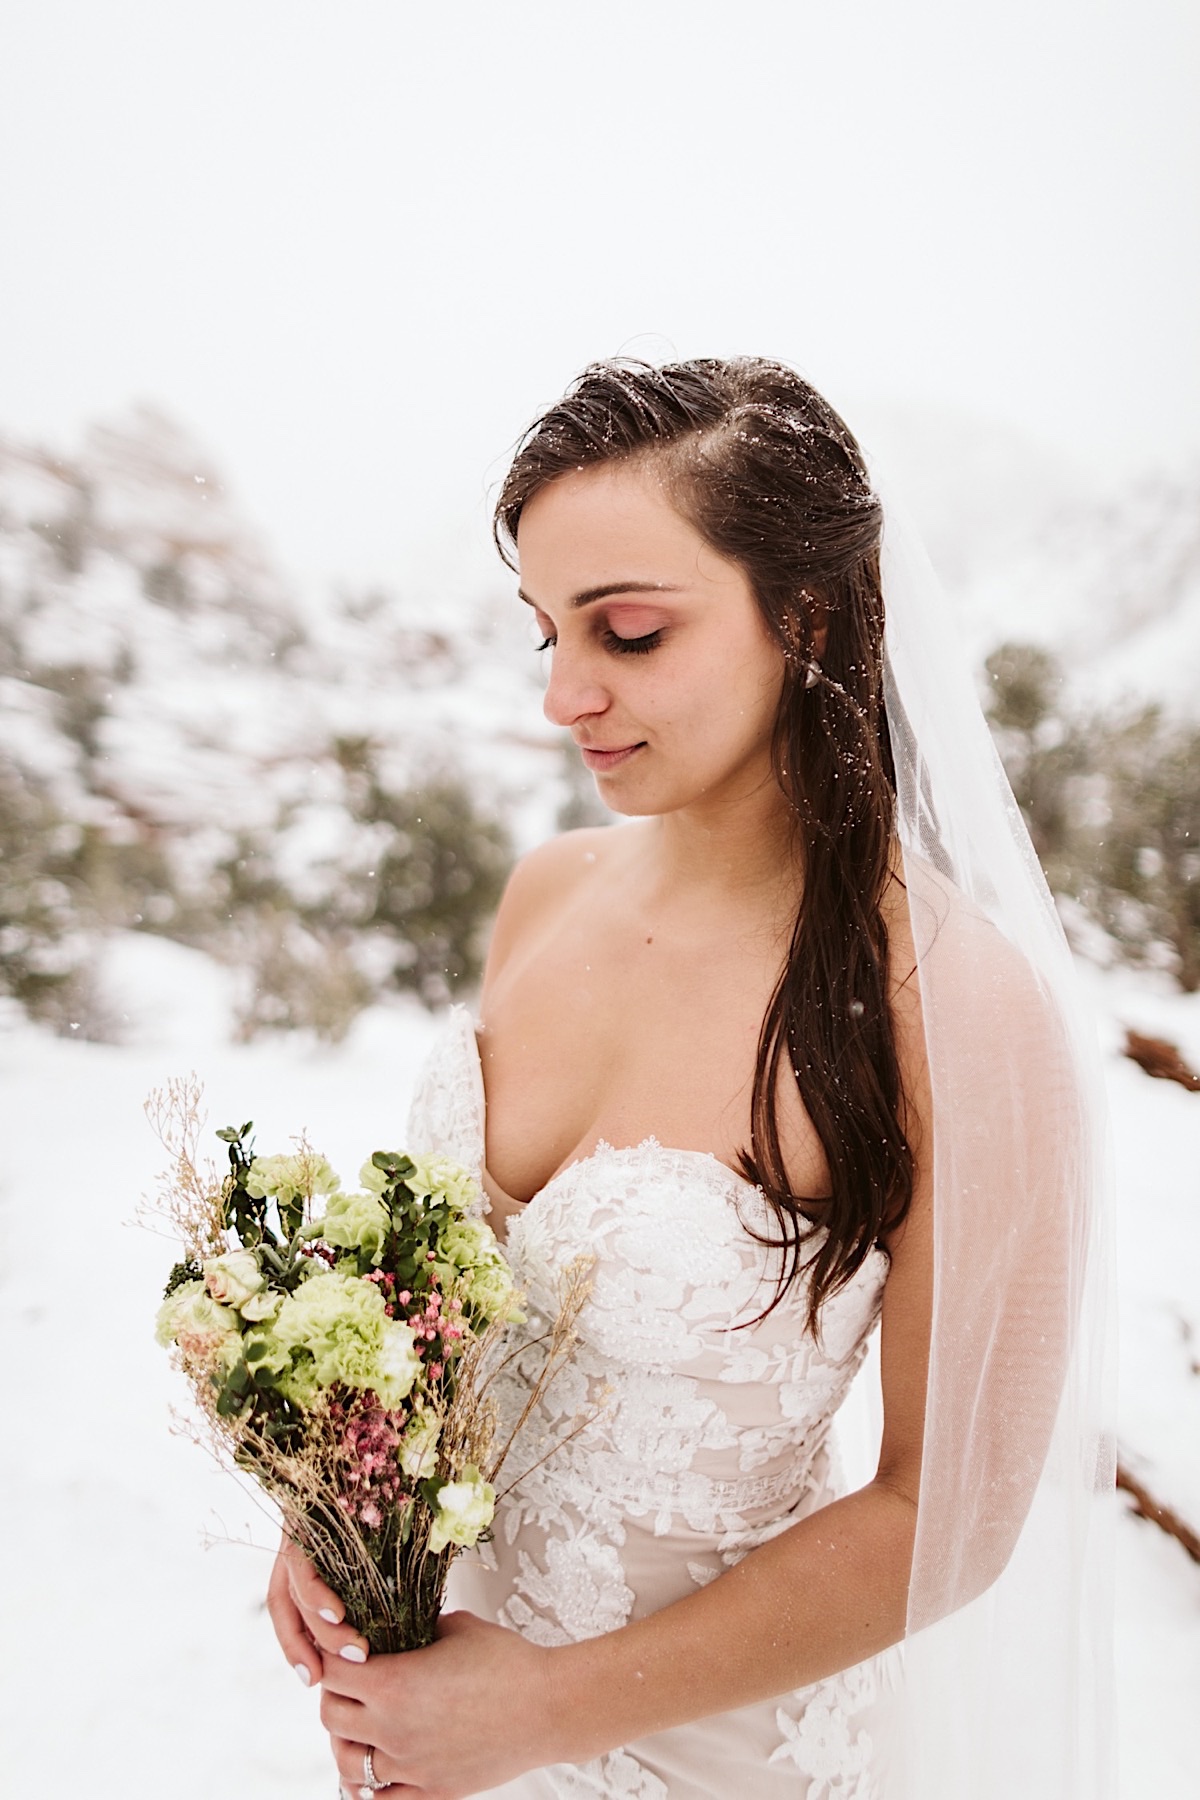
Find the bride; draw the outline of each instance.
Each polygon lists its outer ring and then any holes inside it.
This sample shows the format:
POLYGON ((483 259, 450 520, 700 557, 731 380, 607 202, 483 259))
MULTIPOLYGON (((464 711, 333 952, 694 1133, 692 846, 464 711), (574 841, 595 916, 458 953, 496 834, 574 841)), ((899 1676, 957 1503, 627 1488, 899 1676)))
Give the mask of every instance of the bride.
POLYGON ((491 1545, 456 1569, 455 1604, 429 1650, 368 1660, 334 1596, 292 1547, 281 1552, 269 1593, 275 1632, 302 1679, 322 1683, 322 1715, 346 1791, 444 1800, 481 1793, 720 1800, 1104 1795, 1102 1589, 1091 1578, 1109 1461, 1096 1425, 1102 1381, 1092 1079, 1054 916, 924 569, 897 540, 848 428, 804 380, 780 364, 746 360, 594 365, 522 440, 497 505, 497 533, 551 662, 544 710, 573 740, 622 829, 569 832, 521 862, 496 920, 476 1037, 465 1012, 452 1013, 416 1094, 408 1141, 477 1165, 531 1315, 500 1399, 515 1419, 563 1267, 587 1255, 592 1285, 572 1363, 523 1426, 491 1545), (846 1492, 830 1426, 879 1324, 883 1429, 873 1478, 846 1492))

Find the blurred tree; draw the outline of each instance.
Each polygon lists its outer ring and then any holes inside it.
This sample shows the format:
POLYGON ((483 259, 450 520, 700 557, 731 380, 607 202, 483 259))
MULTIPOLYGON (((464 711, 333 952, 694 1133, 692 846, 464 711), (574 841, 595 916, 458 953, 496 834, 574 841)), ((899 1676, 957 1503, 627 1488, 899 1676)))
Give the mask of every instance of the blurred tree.
POLYGON ((1140 960, 1160 956, 1165 948, 1180 984, 1189 992, 1200 988, 1200 725, 1171 719, 1154 705, 1125 716, 1097 713, 1086 719, 1068 717, 1062 707, 1062 673, 1054 657, 1036 646, 1008 642, 988 656, 987 710, 1000 752, 1053 892, 1077 899, 1128 955, 1140 960))
POLYGON ((348 776, 348 808, 357 821, 375 829, 378 848, 369 869, 358 873, 351 885, 363 929, 387 944, 388 985, 415 991, 428 1005, 440 1004, 481 976, 484 950, 484 929, 497 905, 513 858, 510 838, 501 823, 480 808, 463 777, 442 771, 412 787, 392 788, 382 776, 378 748, 368 742, 342 740, 338 756, 348 776))
POLYGON ((1151 705, 1097 739, 1097 760, 1104 779, 1108 817, 1095 842, 1096 910, 1107 929, 1137 955, 1145 956, 1160 942, 1170 946, 1179 983, 1188 993, 1200 989, 1200 725, 1170 719, 1151 705))
POLYGON ((82 1010, 87 983, 82 920, 72 879, 74 854, 78 846, 79 830, 60 818, 41 783, 8 756, 0 753, 0 992, 18 1001, 31 1015, 67 1030, 72 1015, 82 1010))
POLYGON ((1063 676, 1057 660, 1043 648, 1009 641, 992 652, 986 662, 985 708, 1007 772, 1039 858, 1054 891, 1074 891, 1082 874, 1077 865, 1076 829, 1082 796, 1081 785, 1091 765, 1090 733, 1063 715, 1063 676))

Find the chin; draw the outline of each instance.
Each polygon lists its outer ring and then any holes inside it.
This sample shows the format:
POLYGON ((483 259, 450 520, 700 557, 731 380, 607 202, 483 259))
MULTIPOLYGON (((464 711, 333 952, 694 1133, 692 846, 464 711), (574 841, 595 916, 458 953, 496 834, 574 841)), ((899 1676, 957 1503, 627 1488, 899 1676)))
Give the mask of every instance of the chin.
POLYGON ((631 818, 658 817, 680 810, 702 797, 704 790, 689 784, 686 789, 675 791, 656 790, 649 784, 622 783, 617 777, 596 777, 596 789, 598 797, 607 809, 620 816, 631 818))

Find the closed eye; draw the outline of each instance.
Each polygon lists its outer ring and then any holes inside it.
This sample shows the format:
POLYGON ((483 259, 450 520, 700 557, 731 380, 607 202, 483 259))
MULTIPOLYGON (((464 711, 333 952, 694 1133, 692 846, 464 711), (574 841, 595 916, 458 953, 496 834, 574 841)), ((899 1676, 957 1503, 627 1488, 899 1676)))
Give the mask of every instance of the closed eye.
POLYGON ((542 641, 535 643, 535 649, 539 653, 554 647, 556 640, 551 620, 539 610, 535 610, 533 616, 533 623, 535 627, 534 637, 540 637, 542 641))
POLYGON ((650 653, 659 645, 662 635, 661 628, 637 637, 621 637, 609 628, 602 634, 605 647, 617 654, 627 654, 642 655, 650 653))

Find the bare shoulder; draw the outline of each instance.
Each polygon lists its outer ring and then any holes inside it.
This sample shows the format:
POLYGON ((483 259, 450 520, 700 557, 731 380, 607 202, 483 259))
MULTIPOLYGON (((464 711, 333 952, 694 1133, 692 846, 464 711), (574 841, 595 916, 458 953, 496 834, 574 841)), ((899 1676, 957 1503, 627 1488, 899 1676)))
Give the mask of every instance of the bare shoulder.
POLYGON ((520 859, 510 876, 496 916, 489 953, 485 984, 495 979, 512 954, 531 932, 536 932, 547 917, 569 903, 576 892, 593 881, 610 863, 618 831, 607 826, 569 831, 543 843, 520 859))
POLYGON ((917 1135, 931 1128, 931 1101, 925 1013, 936 1005, 940 1043, 970 1054, 973 1064, 982 1064, 991 1045, 1001 1082, 1000 1065, 1017 1054, 1048 1064, 1061 1054, 1062 1030, 1049 989, 1035 965, 961 888, 923 859, 910 853, 895 870, 883 907, 889 935, 891 1005, 905 1093, 917 1135))
POLYGON ((921 858, 908 854, 904 872, 904 920, 899 924, 907 963, 920 973, 911 985, 922 990, 926 1005, 936 995, 943 1023, 973 1015, 979 1027, 1037 1036, 1058 1036, 1055 1006, 1043 976, 1017 943, 1005 935, 981 908, 953 882, 921 858))

